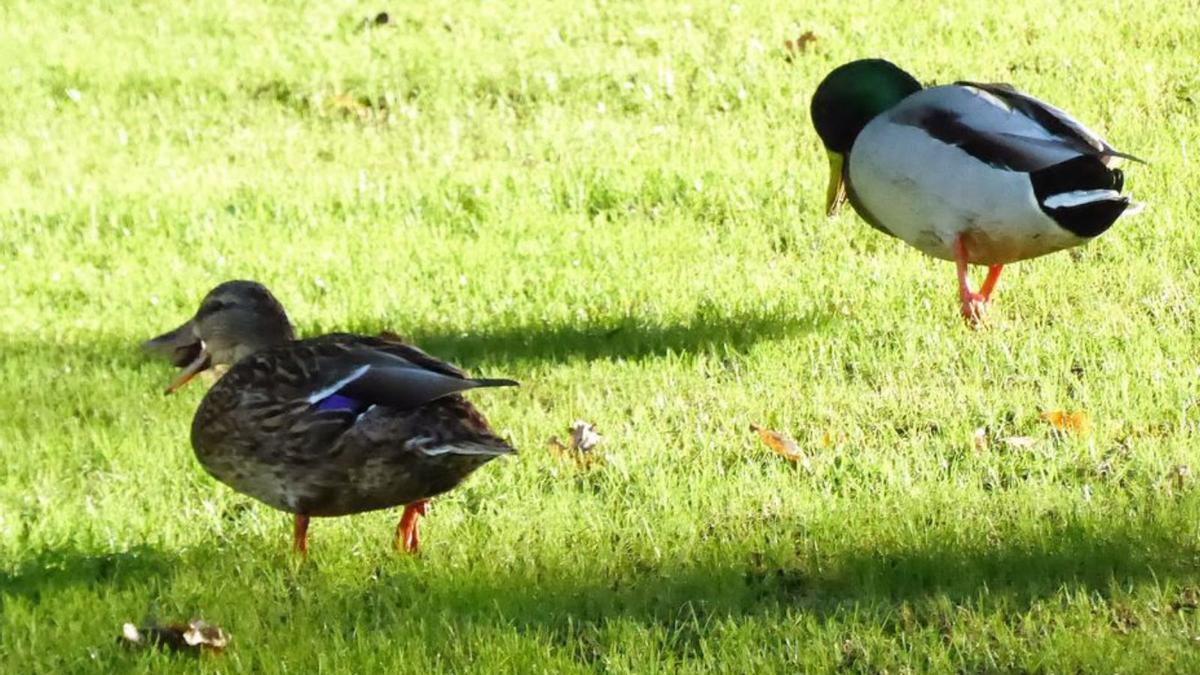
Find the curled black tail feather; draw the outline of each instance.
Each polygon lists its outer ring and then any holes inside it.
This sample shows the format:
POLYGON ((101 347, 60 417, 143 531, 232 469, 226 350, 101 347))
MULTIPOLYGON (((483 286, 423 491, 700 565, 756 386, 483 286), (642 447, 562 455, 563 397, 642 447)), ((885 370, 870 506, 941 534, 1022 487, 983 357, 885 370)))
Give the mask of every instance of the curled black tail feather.
POLYGON ((1123 196, 1113 195, 1109 198, 1100 197, 1095 200, 1068 206, 1051 207, 1046 205, 1047 200, 1053 196, 1074 192, 1097 191, 1111 191, 1119 193, 1124 186, 1124 175, 1120 169, 1107 167, 1100 157, 1093 155, 1082 155, 1030 173, 1030 178, 1037 202, 1042 211, 1065 229, 1081 237, 1091 238, 1101 234, 1111 227, 1130 205, 1130 198, 1123 196))

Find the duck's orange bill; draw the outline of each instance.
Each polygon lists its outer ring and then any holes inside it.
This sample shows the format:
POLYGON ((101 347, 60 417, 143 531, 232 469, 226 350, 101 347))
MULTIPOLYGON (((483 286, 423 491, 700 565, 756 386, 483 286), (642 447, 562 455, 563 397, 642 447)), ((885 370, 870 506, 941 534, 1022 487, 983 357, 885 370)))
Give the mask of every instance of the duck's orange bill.
POLYGON ((210 363, 210 357, 202 341, 200 352, 196 358, 184 368, 181 372, 168 386, 165 390, 164 394, 171 394, 186 384, 191 380, 199 373, 209 367, 210 363))

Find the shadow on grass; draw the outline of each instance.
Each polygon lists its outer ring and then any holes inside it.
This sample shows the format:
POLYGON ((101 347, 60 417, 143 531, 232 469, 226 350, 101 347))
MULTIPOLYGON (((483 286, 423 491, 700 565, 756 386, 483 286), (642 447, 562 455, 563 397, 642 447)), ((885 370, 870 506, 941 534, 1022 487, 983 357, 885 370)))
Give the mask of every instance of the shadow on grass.
MULTIPOLYGON (((832 319, 822 314, 768 316, 752 313, 717 315, 703 308, 686 323, 655 325, 633 317, 605 324, 571 326, 557 325, 521 326, 478 332, 454 329, 419 329, 405 333, 392 326, 364 324, 326 328, 371 334, 386 331, 402 332, 404 337, 433 355, 471 370, 484 359, 500 365, 515 362, 559 362, 575 358, 636 359, 655 356, 701 352, 718 348, 741 350, 761 341, 817 331, 832 319)), ((66 415, 78 419, 108 420, 114 413, 108 381, 115 373, 140 373, 154 382, 144 391, 158 393, 175 371, 166 361, 141 352, 140 343, 171 326, 147 327, 145 334, 130 339, 106 334, 64 342, 0 339, 0 352, 10 364, 18 364, 15 371, 39 382, 39 395, 56 409, 39 411, 27 405, 12 413, 9 422, 35 428, 46 415, 66 415)), ((27 398, 21 379, 13 377, 0 384, 0 398, 10 386, 13 397, 27 398)), ((309 335, 319 332, 305 327, 309 335)))
POLYGON ((755 551, 739 556, 713 550, 688 551, 694 562, 656 563, 633 559, 607 569, 530 566, 500 575, 466 574, 449 579, 424 577, 419 565, 395 571, 337 601, 340 611, 416 613, 443 617, 449 623, 512 625, 522 628, 547 628, 554 632, 618 618, 677 628, 715 618, 770 614, 775 617, 790 608, 825 620, 852 615, 885 623, 896 620, 896 607, 903 603, 919 608, 947 601, 984 611, 1023 612, 1040 600, 1078 592, 1103 598, 1146 582, 1176 586, 1200 583, 1200 547, 1178 531, 1114 529, 1099 540, 1083 528, 1063 527, 1047 535, 1041 544, 1023 542, 967 551, 950 545, 883 550, 833 550, 819 559, 770 565, 755 551))
POLYGON ((7 571, 0 570, 0 598, 18 596, 37 602, 45 596, 67 589, 80 587, 118 589, 145 582, 150 579, 168 575, 180 564, 177 557, 147 546, 136 546, 123 551, 90 553, 68 549, 43 550, 23 560, 15 570, 7 571))
MULTIPOLYGON (((817 313, 772 316, 749 312, 723 315, 701 310, 685 323, 653 324, 634 316, 596 324, 563 325, 550 323, 478 330, 476 326, 405 329, 401 326, 374 323, 322 326, 320 330, 301 326, 304 337, 337 330, 372 335, 384 331, 396 333, 437 357, 466 365, 485 359, 496 361, 560 361, 576 358, 639 358, 710 350, 725 347, 740 351, 758 342, 817 332, 832 321, 833 316, 817 313)), ((140 343, 172 327, 165 325, 147 327, 144 335, 127 338, 103 334, 64 342, 0 339, 0 352, 15 362, 25 359, 56 367, 85 365, 92 376, 104 375, 111 369, 138 370, 152 363, 167 363, 141 351, 140 343)))
MULTIPOLYGON (((292 566, 283 553, 232 541, 218 554, 198 548, 179 558, 143 547, 102 555, 54 551, 33 556, 12 573, 0 574, 0 601, 15 595, 52 606, 59 591, 89 589, 105 599, 113 589, 155 597, 170 596, 178 583, 186 589, 198 575, 220 574, 222 595, 203 599, 207 619, 220 620, 234 635, 248 631, 246 645, 289 634, 294 621, 309 626, 315 618, 325 631, 353 642, 367 632, 436 646, 496 637, 497 633, 530 634, 534 640, 546 640, 582 664, 595 665, 612 656, 614 631, 636 630, 679 659, 703 658, 705 642, 724 621, 755 620, 787 627, 797 614, 849 630, 868 625, 888 633, 941 629, 967 609, 986 623, 1017 621, 1037 602, 1084 598, 1089 611, 1099 611, 1098 625, 1108 626, 1108 605, 1096 601, 1146 585, 1192 598, 1200 576, 1198 543, 1164 529, 1118 526, 1099 539, 1085 529, 1067 526, 1047 533, 1041 542, 1000 543, 988 549, 964 550, 951 544, 883 550, 831 549, 818 559, 796 557, 781 565, 766 564, 763 555, 747 549, 735 554, 736 542, 679 552, 677 561, 651 561, 620 551, 582 558, 577 566, 525 557, 498 572, 490 565, 436 565, 427 559, 385 560, 357 581, 345 579, 345 567, 332 576, 322 569, 347 564, 338 554, 292 566), (262 617, 246 626, 233 621, 237 617, 262 617), (262 567, 255 575, 229 572, 262 567)), ((354 575, 363 573, 361 561, 348 564, 354 575)))
POLYGON ((433 355, 468 366, 477 361, 563 361, 576 358, 633 359, 677 353, 697 352, 717 348, 746 349, 756 343, 815 332, 830 323, 832 316, 818 313, 770 316, 756 313, 716 314, 702 310, 686 322, 660 325, 634 317, 594 324, 565 325, 557 324, 528 325, 496 329, 467 327, 461 330, 419 328, 407 330, 381 325, 362 325, 353 327, 357 332, 374 333, 384 330, 394 330, 433 355))
MULTIPOLYGON (((953 545, 863 551, 856 549, 832 550, 819 559, 770 565, 757 551, 739 555, 712 547, 688 552, 689 562, 651 562, 629 554, 598 558, 577 569, 531 561, 514 567, 503 574, 426 575, 422 559, 386 569, 375 581, 365 582, 351 604, 391 606, 420 605, 461 614, 496 614, 514 619, 553 618, 558 610, 573 615, 620 613, 649 614, 695 602, 734 612, 764 605, 794 605, 820 612, 863 601, 891 603, 936 595, 955 601, 987 595, 1024 605, 1070 587, 1106 595, 1110 589, 1146 580, 1191 582, 1200 580, 1200 541, 1150 525, 1136 529, 1114 527, 1100 540, 1081 527, 1065 526, 1047 534, 1043 545, 1027 541, 968 551, 953 545), (595 566, 606 563, 607 573, 596 572, 595 566)), ((211 553, 195 552, 184 558, 144 545, 117 552, 89 552, 66 549, 39 550, 12 571, 0 571, 0 593, 22 595, 49 593, 77 585, 114 587, 171 574, 193 574, 189 567, 211 565, 211 553)), ((223 555, 240 557, 240 547, 228 542, 223 555)), ((270 559, 254 563, 269 565, 279 561, 270 559)))

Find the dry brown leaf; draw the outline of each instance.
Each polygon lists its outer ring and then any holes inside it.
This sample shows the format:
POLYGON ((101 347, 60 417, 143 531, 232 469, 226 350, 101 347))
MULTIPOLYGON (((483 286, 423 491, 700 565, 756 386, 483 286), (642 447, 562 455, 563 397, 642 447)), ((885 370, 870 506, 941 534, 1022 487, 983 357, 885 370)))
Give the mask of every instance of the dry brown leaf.
POLYGON ((122 634, 119 639, 129 646, 144 647, 163 647, 173 651, 194 653, 222 651, 228 643, 229 635, 221 628, 199 619, 194 619, 185 624, 154 625, 139 627, 132 623, 125 623, 122 628, 122 634))
POLYGON ((982 427, 978 427, 973 434, 973 445, 976 451, 981 452, 986 452, 988 448, 986 429, 982 427))
POLYGON ((582 467, 587 467, 601 459, 601 455, 593 450, 602 442, 603 437, 598 434, 595 425, 582 420, 577 420, 569 426, 570 435, 567 443, 561 442, 557 436, 552 436, 548 441, 551 448, 561 457, 570 459, 582 467))
POLYGON ((1171 609, 1177 612, 1188 611, 1193 611, 1200 607, 1200 591, 1195 587, 1185 587, 1180 592, 1177 598, 1171 603, 1171 609))
POLYGON ((787 62, 791 63, 798 54, 806 52, 811 44, 815 43, 819 39, 813 31, 809 30, 801 34, 794 40, 790 39, 786 39, 784 45, 787 52, 784 57, 787 62))
POLYGON ((811 463, 809 457, 801 450, 796 442, 791 437, 752 423, 750 427, 771 450, 788 460, 798 464, 807 469, 811 469, 811 463))
POLYGON ((1090 419, 1086 411, 1077 411, 1071 412, 1059 410, 1042 412, 1040 418, 1050 423, 1056 431, 1086 435, 1090 430, 1090 419))
POLYGON ((340 114, 350 117, 354 117, 365 123, 386 121, 390 113, 387 106, 382 100, 375 104, 371 100, 344 93, 338 93, 329 96, 325 96, 321 102, 327 114, 340 114))

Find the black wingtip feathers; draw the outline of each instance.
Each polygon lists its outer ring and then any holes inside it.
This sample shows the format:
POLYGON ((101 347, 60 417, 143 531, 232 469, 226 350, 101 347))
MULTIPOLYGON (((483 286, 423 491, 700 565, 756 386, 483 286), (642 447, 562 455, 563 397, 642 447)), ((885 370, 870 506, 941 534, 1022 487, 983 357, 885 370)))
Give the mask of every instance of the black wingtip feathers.
POLYGON ((497 387, 520 386, 520 383, 514 380, 498 378, 473 378, 472 381, 479 387, 497 387))

